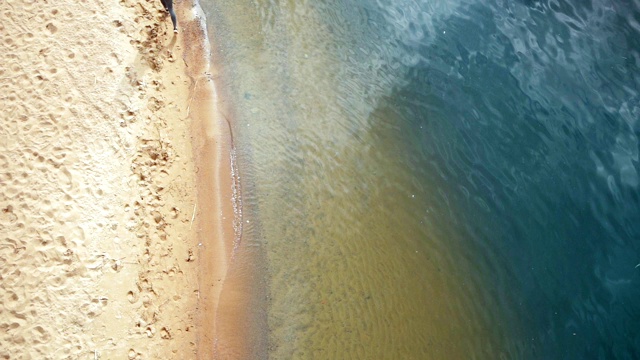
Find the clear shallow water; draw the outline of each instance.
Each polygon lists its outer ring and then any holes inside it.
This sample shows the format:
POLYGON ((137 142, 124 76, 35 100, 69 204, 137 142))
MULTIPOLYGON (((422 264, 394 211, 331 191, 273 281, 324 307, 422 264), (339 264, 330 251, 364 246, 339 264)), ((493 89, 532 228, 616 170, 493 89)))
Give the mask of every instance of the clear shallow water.
POLYGON ((265 330, 270 358, 408 358, 588 358, 640 358, 640 206, 638 179, 640 5, 632 2, 457 1, 449 2, 360 0, 282 1, 202 0, 221 71, 219 82, 230 91, 246 218, 242 241, 265 255, 261 270, 268 292, 265 330))

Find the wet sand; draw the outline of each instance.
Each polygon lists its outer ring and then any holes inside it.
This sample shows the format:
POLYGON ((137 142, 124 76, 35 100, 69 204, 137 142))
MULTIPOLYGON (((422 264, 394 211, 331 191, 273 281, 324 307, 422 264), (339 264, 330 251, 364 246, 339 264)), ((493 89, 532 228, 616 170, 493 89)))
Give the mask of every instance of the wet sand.
POLYGON ((210 359, 215 354, 217 305, 238 234, 231 161, 230 132, 219 112, 209 63, 203 60, 209 55, 201 22, 188 1, 176 2, 180 34, 173 36, 171 22, 158 1, 81 2, 62 0, 51 3, 31 1, 5 1, 0 4, 0 59, 0 208, 0 359, 26 358, 137 359, 210 359))

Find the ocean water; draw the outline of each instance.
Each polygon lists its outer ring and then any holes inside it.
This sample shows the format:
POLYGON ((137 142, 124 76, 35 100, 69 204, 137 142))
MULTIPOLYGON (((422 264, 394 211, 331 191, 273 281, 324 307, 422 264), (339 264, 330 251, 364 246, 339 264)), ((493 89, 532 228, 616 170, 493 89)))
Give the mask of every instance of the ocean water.
MULTIPOLYGON (((640 1, 316 0, 201 0, 219 69, 216 80, 226 93, 242 183, 243 245, 255 253, 255 283, 263 289, 253 303, 260 308, 255 332, 253 357, 283 359, 640 359, 640 208, 638 140, 640 133, 640 1)), ((246 265, 239 261, 232 265, 241 272, 246 265)))

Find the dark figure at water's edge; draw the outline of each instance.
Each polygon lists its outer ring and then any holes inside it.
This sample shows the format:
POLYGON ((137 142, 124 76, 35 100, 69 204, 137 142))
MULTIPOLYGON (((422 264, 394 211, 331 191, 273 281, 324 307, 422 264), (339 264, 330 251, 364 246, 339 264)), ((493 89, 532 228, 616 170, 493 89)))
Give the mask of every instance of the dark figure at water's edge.
POLYGON ((177 26, 177 21, 175 13, 173 9, 173 0, 161 0, 162 3, 166 11, 168 11, 171 17, 172 23, 173 23, 174 33, 178 33, 177 26))

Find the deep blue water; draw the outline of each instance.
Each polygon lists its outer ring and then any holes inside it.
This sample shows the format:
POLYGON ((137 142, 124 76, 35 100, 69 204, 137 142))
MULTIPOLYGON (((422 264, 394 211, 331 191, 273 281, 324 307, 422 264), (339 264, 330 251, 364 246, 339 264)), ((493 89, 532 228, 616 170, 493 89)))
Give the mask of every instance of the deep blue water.
POLYGON ((271 358, 451 358, 457 347, 469 358, 580 359, 640 359, 640 198, 638 165, 640 125, 640 1, 429 1, 421 0, 223 1, 203 2, 212 35, 220 49, 215 60, 224 69, 220 79, 234 100, 240 168, 245 178, 243 196, 253 221, 244 234, 266 253, 265 274, 270 287, 268 333, 271 358), (431 311, 451 315, 451 328, 431 322, 431 311), (355 346, 353 342, 391 338, 387 347, 355 346), (446 288, 449 301, 427 303, 446 288), (330 313, 322 308, 338 293, 330 313), (397 333, 416 342, 396 340, 397 333), (384 249, 388 262, 373 248, 384 249), (382 315, 383 308, 402 309, 382 315), (375 288, 385 289, 377 300, 375 288), (363 303, 349 304, 360 295, 363 303))
POLYGON ((417 31, 432 32, 429 43, 403 42, 406 51, 420 58, 406 70, 406 85, 396 88, 385 104, 401 114, 401 126, 407 135, 407 155, 420 175, 442 185, 444 197, 460 211, 450 221, 463 228, 469 245, 494 254, 483 271, 488 285, 518 296, 517 316, 526 319, 526 358, 640 358, 640 267, 640 195, 638 189, 638 142, 640 110, 638 56, 640 45, 640 8, 637 3, 573 1, 565 2, 462 2, 451 15, 435 21, 431 30, 411 22, 417 31), (496 278, 492 267, 505 267, 509 280, 496 278))

